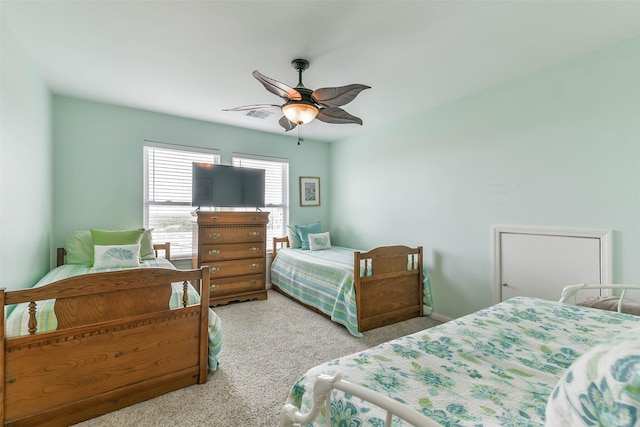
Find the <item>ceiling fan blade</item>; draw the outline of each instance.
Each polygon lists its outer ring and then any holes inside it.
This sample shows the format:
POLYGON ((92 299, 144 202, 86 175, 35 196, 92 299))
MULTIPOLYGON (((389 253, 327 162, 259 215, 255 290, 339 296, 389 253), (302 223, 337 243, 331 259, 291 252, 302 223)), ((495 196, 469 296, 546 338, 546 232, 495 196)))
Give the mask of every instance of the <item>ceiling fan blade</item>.
POLYGON ((302 98, 301 94, 295 89, 275 80, 265 76, 256 70, 251 74, 258 80, 259 80, 268 91, 286 100, 301 100, 302 98))
POLYGON ((256 110, 273 109, 277 108, 280 109, 281 107, 280 105, 270 104, 256 104, 252 105, 249 105, 232 108, 226 109, 221 110, 224 111, 239 111, 256 110))
POLYGON ((361 119, 352 115, 348 113, 344 110, 338 107, 329 107, 320 109, 316 118, 321 121, 328 123, 337 124, 347 124, 351 123, 358 124, 362 125, 363 123, 361 119))
POLYGON ((290 121, 284 116, 282 116, 279 120, 279 125, 285 129, 285 131, 289 131, 293 129, 297 126, 297 124, 290 121))
POLYGON ((371 87, 360 84, 352 84, 347 86, 337 87, 322 88, 315 90, 312 94, 312 96, 316 102, 328 107, 336 107, 344 105, 350 102, 362 91, 371 87))

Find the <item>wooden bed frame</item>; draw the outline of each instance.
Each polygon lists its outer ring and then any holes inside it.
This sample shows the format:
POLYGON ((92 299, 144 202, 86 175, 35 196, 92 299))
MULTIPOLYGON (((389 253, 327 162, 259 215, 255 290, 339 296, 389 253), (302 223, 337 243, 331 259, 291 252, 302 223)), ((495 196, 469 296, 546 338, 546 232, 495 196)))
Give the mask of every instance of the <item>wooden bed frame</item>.
MULTIPOLYGON (((358 274, 354 274, 354 286, 356 297, 358 331, 362 332, 424 315, 423 314, 423 247, 411 248, 404 245, 379 247, 367 252, 354 251, 354 271, 358 271, 363 260, 367 274, 362 277, 358 274), (418 257, 418 269, 407 270, 407 260, 409 255, 418 257)), ((278 250, 289 246, 288 237, 273 238, 273 260, 278 250)), ((273 289, 297 302, 302 305, 327 317, 325 313, 294 298, 283 291, 276 285, 272 283, 273 289)))
POLYGON ((32 313, 37 310, 36 301, 55 299, 55 313, 58 320, 58 330, 38 333, 35 315, 30 316, 30 335, 8 338, 5 334, 5 315, 0 319, 0 357, 2 382, 0 386, 0 419, 3 425, 67 425, 91 418, 191 385, 207 382, 208 355, 209 273, 207 268, 196 270, 175 270, 159 268, 143 268, 111 272, 80 275, 36 288, 11 291, 0 289, 2 306, 28 302, 32 313), (188 305, 185 296, 182 308, 168 309, 173 282, 182 282, 185 294, 189 282, 201 293, 201 304, 188 305))

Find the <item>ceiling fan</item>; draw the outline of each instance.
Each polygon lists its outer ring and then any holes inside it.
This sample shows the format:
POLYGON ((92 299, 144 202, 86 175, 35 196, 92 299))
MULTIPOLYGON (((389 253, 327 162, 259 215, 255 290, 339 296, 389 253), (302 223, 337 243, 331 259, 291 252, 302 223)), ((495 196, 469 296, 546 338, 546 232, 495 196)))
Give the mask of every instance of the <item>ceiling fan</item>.
POLYGON ((309 68, 309 61, 304 59, 293 59, 292 64, 293 68, 297 70, 299 75, 298 85, 294 88, 265 76, 256 70, 252 74, 257 80, 261 82, 268 91, 284 99, 284 105, 270 104, 249 105, 223 110, 227 111, 239 111, 273 109, 281 109, 284 115, 279 119, 279 123, 286 131, 293 130, 296 126, 308 123, 315 119, 328 123, 339 124, 353 123, 362 125, 362 120, 348 113, 340 107, 350 102, 362 91, 371 87, 360 84, 354 84, 338 87, 330 87, 311 90, 305 87, 302 82, 302 72, 309 68))

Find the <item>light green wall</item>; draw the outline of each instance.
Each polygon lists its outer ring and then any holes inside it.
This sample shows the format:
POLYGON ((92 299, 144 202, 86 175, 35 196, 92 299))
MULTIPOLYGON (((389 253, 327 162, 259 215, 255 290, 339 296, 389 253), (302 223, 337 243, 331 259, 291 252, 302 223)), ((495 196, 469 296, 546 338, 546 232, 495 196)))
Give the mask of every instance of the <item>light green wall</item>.
POLYGON ((52 189, 51 95, 28 55, 3 18, 0 27, 0 55, 1 59, 0 78, 0 91, 1 95, 0 112, 1 125, 0 138, 0 287, 15 289, 31 286, 48 271, 51 257, 52 213, 52 189))
POLYGON ((143 144, 144 140, 197 147, 220 149, 223 164, 230 164, 233 152, 247 153, 285 158, 289 159, 290 187, 290 219, 292 223, 303 223, 320 220, 328 225, 329 191, 329 144, 307 139, 298 147, 295 134, 272 134, 111 105, 54 95, 54 244, 63 247, 66 235, 73 230, 96 228, 117 229, 139 227, 143 221, 143 144), (320 176, 323 204, 319 207, 300 207, 298 196, 298 176, 320 176))
POLYGON ((432 283, 436 313, 449 317, 458 317, 491 304, 493 296, 491 257, 491 225, 539 226, 614 230, 614 281, 637 283, 640 279, 640 95, 640 39, 634 39, 519 80, 484 91, 368 134, 332 144, 331 155, 332 172, 331 204, 332 242, 366 248, 384 244, 423 245, 432 283))
POLYGON ((304 223, 321 220, 332 233, 333 243, 363 248, 398 243, 424 246, 438 314, 454 318, 492 303, 491 225, 535 225, 552 227, 614 229, 614 281, 640 281, 640 221, 640 125, 640 39, 628 41, 523 79, 508 83, 356 138, 328 144, 306 140, 299 148, 293 135, 275 135, 60 96, 52 97, 23 49, 3 21, 2 32, 0 182, 0 286, 18 288, 31 285, 48 270, 52 248, 63 245, 65 236, 74 229, 136 227, 142 224, 142 142, 146 140, 221 149, 224 163, 234 151, 284 157, 290 159, 291 223, 304 223), (298 176, 321 176, 322 207, 300 207, 298 203, 298 176))

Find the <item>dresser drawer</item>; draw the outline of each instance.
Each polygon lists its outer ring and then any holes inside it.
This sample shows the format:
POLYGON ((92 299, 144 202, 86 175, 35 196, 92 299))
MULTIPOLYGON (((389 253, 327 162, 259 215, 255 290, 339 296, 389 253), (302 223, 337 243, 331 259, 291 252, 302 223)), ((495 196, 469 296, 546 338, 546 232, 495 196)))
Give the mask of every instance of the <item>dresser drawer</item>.
POLYGON ((266 228, 263 226, 252 227, 248 226, 242 227, 209 227, 205 226, 200 228, 200 244, 204 245, 232 243, 255 242, 265 242, 266 228))
POLYGON ((205 212, 198 212, 198 224, 264 224, 268 223, 268 212, 205 212))
POLYGON ((265 244, 261 242, 260 243, 254 242, 256 243, 239 243, 229 244, 203 245, 201 251, 201 262, 205 264, 214 261, 219 261, 261 257, 265 257, 265 244))
POLYGON ((228 261, 213 261, 202 264, 209 266, 211 281, 215 278, 224 277, 257 274, 264 274, 265 270, 265 260, 262 258, 256 258, 250 259, 228 261))
POLYGON ((239 293, 258 291, 264 289, 264 279, 262 275, 256 275, 242 276, 220 279, 210 279, 210 298, 213 299, 239 293))

